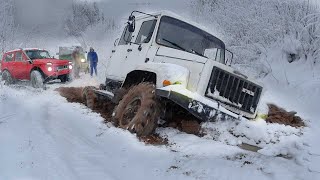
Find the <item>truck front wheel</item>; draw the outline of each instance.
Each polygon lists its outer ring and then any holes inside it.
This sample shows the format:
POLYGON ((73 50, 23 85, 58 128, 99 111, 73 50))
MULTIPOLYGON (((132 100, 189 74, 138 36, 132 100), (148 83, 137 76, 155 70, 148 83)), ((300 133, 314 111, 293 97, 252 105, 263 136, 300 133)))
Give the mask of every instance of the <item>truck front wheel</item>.
POLYGON ((64 83, 68 81, 70 81, 70 75, 68 74, 60 76, 59 77, 60 81, 63 83, 64 83))
POLYGON ((128 93, 124 96, 115 109, 113 116, 114 122, 119 125, 120 128, 126 129, 133 133, 135 133, 139 136, 145 136, 150 134, 156 129, 159 112, 156 98, 155 93, 155 85, 148 83, 141 83, 129 89, 128 93))
POLYGON ((35 70, 33 70, 30 75, 31 83, 32 87, 37 88, 43 88, 44 79, 42 75, 39 71, 35 70))

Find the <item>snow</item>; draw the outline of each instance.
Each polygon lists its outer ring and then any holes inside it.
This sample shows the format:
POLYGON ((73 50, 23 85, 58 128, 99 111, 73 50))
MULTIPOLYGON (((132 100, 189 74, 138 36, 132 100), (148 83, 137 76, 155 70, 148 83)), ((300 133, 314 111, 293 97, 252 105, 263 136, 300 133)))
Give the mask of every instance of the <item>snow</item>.
MULTIPOLYGON (((1 112, 0 119, 0 162, 5 162, 0 164, 0 179, 8 180, 23 179, 121 179, 233 179, 313 179, 319 174, 309 171, 305 158, 310 158, 306 151, 306 145, 301 142, 300 130, 282 125, 267 125, 263 122, 241 122, 234 132, 245 133, 249 137, 255 137, 255 141, 263 139, 269 141, 278 139, 280 143, 267 146, 257 153, 243 150, 237 146, 242 140, 235 138, 229 139, 222 134, 216 138, 210 137, 210 134, 203 138, 183 133, 173 128, 158 128, 157 132, 163 137, 168 138, 169 145, 156 146, 143 144, 132 134, 127 131, 102 123, 103 119, 98 115, 79 103, 69 103, 53 89, 61 84, 50 84, 47 91, 37 90, 27 86, 0 86, 0 108, 1 112), (280 153, 286 154, 290 153, 290 158, 276 157, 280 153), (271 133, 282 130, 284 134, 278 134, 271 133)), ((98 84, 95 79, 83 74, 81 78, 63 86, 81 86, 92 81, 92 85, 98 84)), ((204 124, 205 128, 209 126, 220 128, 219 132, 224 132, 223 127, 229 127, 222 124, 227 122, 220 122, 221 124, 204 124)))
MULTIPOLYGON (((72 17, 72 12, 63 10, 71 7, 63 3, 51 3, 55 7, 42 2, 53 13, 45 13, 47 16, 38 16, 40 12, 28 14, 48 21, 42 26, 33 27, 33 22, 26 21, 32 28, 11 28, 7 25, 13 22, 14 17, 9 15, 8 1, 3 1, 2 25, 9 28, 3 28, 2 34, 6 37, 0 45, 2 51, 23 47, 36 47, 48 49, 53 56, 61 45, 67 46, 77 44, 94 47, 99 54, 98 77, 90 78, 87 74, 69 84, 54 83, 47 85, 47 90, 35 90, 25 83, 9 87, 0 82, 0 180, 29 180, 112 179, 245 179, 305 179, 309 180, 320 179, 320 147, 319 143, 320 129, 319 113, 320 91, 320 64, 312 64, 312 60, 301 57, 291 64, 287 60, 288 53, 301 54, 301 47, 310 45, 303 42, 291 37, 282 37, 285 25, 293 35, 296 31, 302 36, 301 16, 304 6, 293 9, 297 5, 288 1, 253 2, 248 0, 239 2, 225 1, 217 2, 220 6, 203 4, 211 13, 200 8, 201 12, 190 12, 195 6, 190 7, 190 0, 182 5, 180 1, 156 2, 152 0, 146 5, 137 0, 134 4, 123 1, 107 1, 102 4, 111 21, 124 15, 123 23, 132 9, 172 9, 183 12, 179 14, 207 26, 226 42, 234 52, 239 68, 247 75, 253 75, 266 85, 259 112, 267 113, 266 103, 274 103, 289 110, 293 110, 306 121, 307 127, 299 129, 277 124, 267 124, 263 120, 249 121, 244 120, 207 122, 201 125, 206 133, 203 138, 187 134, 171 128, 158 128, 157 132, 160 136, 168 138, 169 145, 163 146, 146 145, 138 140, 135 135, 123 130, 104 123, 102 117, 80 104, 68 102, 53 89, 62 86, 78 87, 89 86, 97 86, 105 80, 105 67, 116 33, 121 33, 117 26, 108 28, 106 23, 87 28, 80 37, 69 37, 61 20, 72 17), (257 152, 246 151, 238 147, 241 143, 256 144, 262 148, 257 152), (275 10, 275 5, 281 9, 278 14, 275 10), (291 16, 287 9, 298 16, 291 16), (208 23, 202 23, 204 18, 208 23), (265 78, 263 73, 269 73, 265 78), (9 38, 15 38, 12 42, 9 38)), ((183 92, 193 97, 201 99, 191 92, 183 92)), ((21 14, 28 8, 24 8, 21 14)))

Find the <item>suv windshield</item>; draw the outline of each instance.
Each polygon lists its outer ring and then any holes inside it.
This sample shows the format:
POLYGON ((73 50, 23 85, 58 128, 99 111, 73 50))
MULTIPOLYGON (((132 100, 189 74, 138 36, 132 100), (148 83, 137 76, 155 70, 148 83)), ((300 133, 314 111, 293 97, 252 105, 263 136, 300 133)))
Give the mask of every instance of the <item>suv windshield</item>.
POLYGON ((36 59, 46 59, 51 58, 48 52, 49 51, 43 50, 26 50, 25 52, 26 54, 31 60, 36 59))
POLYGON ((157 36, 157 43, 168 47, 177 49, 199 55, 204 57, 209 58, 222 63, 225 63, 225 46, 223 42, 219 39, 212 35, 196 27, 179 20, 167 16, 163 16, 161 19, 159 28, 157 36))

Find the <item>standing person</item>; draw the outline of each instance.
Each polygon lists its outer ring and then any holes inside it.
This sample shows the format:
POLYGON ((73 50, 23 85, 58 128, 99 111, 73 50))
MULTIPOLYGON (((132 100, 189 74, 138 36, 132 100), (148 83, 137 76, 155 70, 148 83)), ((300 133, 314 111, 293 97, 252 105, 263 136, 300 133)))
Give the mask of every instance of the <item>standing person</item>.
POLYGON ((97 54, 92 47, 90 47, 90 51, 87 56, 87 59, 90 63, 90 74, 92 78, 93 74, 93 69, 95 72, 96 77, 97 75, 97 70, 98 56, 97 54))
POLYGON ((78 47, 76 47, 72 54, 73 71, 73 73, 74 78, 80 78, 80 74, 79 76, 81 66, 80 66, 81 64, 80 51, 78 47))

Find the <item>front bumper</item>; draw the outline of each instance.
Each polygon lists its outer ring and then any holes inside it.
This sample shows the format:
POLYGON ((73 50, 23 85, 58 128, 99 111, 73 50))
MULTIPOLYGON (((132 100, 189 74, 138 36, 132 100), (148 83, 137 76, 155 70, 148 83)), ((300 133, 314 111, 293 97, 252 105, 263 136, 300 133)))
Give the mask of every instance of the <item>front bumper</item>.
POLYGON ((46 72, 45 75, 45 82, 52 80, 57 79, 61 76, 67 75, 71 73, 71 70, 67 69, 62 69, 64 70, 59 70, 58 72, 58 70, 50 72, 46 72))
MULTIPOLYGON (((203 121, 207 121, 214 120, 218 115, 222 114, 237 119, 241 118, 241 116, 230 111, 223 107, 220 102, 210 100, 205 97, 199 95, 191 92, 187 93, 175 91, 174 90, 162 89, 156 89, 156 95, 170 100, 177 104, 189 112, 200 120, 203 121)), ((186 91, 188 90, 183 90, 186 91)))

